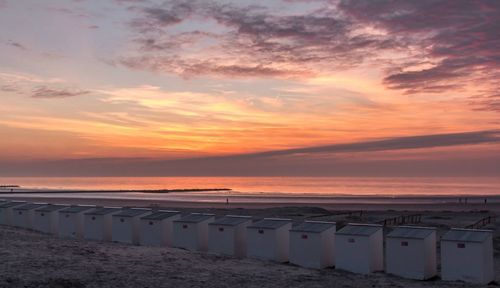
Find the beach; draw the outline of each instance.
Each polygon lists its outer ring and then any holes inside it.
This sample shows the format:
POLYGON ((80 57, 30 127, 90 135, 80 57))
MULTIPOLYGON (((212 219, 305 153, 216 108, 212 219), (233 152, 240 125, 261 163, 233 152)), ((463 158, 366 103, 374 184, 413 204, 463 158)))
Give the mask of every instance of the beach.
POLYGON ((360 210, 377 211, 393 210, 402 211, 486 211, 500 212, 500 196, 489 195, 481 196, 475 195, 465 196, 461 195, 457 196, 404 196, 360 196, 352 195, 346 196, 326 195, 293 195, 289 193, 277 194, 264 193, 260 194, 247 194, 238 191, 215 193, 191 192, 158 194, 154 193, 100 193, 96 192, 90 193, 73 193, 67 190, 67 193, 36 193, 18 194, 0 193, 0 199, 4 199, 58 204, 111 206, 124 207, 163 207, 171 209, 193 208, 202 209, 216 208, 221 209, 230 209, 235 208, 254 209, 293 206, 317 207, 333 211, 356 211, 360 210), (466 197, 467 203, 463 202, 466 197))
MULTIPOLYGON (((237 286, 250 287, 430 287, 477 287, 466 283, 442 281, 438 278, 427 281, 418 281, 408 280, 378 272, 370 275, 360 275, 330 268, 319 270, 302 268, 289 264, 282 264, 250 259, 240 259, 165 247, 160 248, 136 246, 113 243, 59 238, 34 232, 3 226, 0 230, 0 255, 3 262, 0 275, 0 287, 233 287, 237 286)), ((412 204, 411 209, 388 209, 377 204, 365 204, 362 212, 357 210, 363 204, 345 204, 339 209, 333 206, 318 207, 314 205, 284 206, 277 203, 271 207, 256 204, 230 208, 221 203, 171 203, 165 202, 155 208, 174 209, 184 213, 195 212, 210 212, 220 216, 229 214, 240 215, 250 215, 255 220, 267 217, 291 218, 295 224, 305 220, 336 221, 338 226, 349 222, 376 223, 402 215, 421 214, 420 221, 415 225, 438 227, 438 236, 442 235, 451 227, 465 227, 486 216, 499 216, 498 203, 479 207, 454 205, 429 208, 426 204, 412 204), (369 209, 379 205, 378 209, 369 209)), ((102 205, 139 207, 151 207, 154 203, 126 200, 104 200, 100 199, 98 203, 102 205)), ((500 274, 500 226, 498 222, 483 227, 495 230, 495 263, 496 275, 500 274)), ((69 199, 43 198, 44 202, 64 203, 69 199)), ((85 199, 79 204, 90 204, 96 199, 85 199)), ((386 232, 390 231, 390 227, 386 227, 386 232)), ((38 200, 32 198, 23 200, 38 200)), ((500 282, 499 276, 495 281, 500 282)))

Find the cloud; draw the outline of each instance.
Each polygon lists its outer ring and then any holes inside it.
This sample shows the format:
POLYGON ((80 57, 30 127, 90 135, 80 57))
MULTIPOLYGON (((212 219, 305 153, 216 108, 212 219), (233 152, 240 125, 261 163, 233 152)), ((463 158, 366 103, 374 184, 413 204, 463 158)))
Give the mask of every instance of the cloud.
POLYGON ((480 104, 480 107, 475 110, 484 111, 489 111, 500 112, 500 97, 497 97, 497 99, 486 99, 479 102, 478 104, 480 104))
POLYGON ((63 7, 55 6, 48 6, 46 9, 57 13, 71 17, 84 18, 90 18, 91 16, 85 12, 83 11, 79 11, 79 9, 71 9, 63 7))
MULTIPOLYGON (((210 1, 166 1, 161 4, 135 3, 130 9, 135 15, 129 25, 134 33, 135 50, 120 56, 114 61, 132 69, 147 70, 162 73, 171 73, 187 77, 210 75, 229 77, 261 77, 296 78, 313 77, 356 67, 365 63, 374 63, 386 73, 381 82, 388 88, 403 91, 407 94, 442 93, 472 89, 479 85, 490 87, 490 91, 500 89, 496 80, 500 67, 500 20, 500 1, 418 1, 364 0, 356 1, 344 0, 336 2, 328 1, 288 0, 278 9, 272 5, 280 2, 252 4, 210 1)), ((482 94, 483 100, 474 103, 484 103, 488 109, 492 94, 482 94)))
POLYGON ((120 4, 124 4, 137 3, 147 2, 150 0, 113 0, 116 2, 120 4))
POLYGON ((60 85, 66 81, 59 78, 46 78, 35 75, 30 74, 18 73, 6 73, 0 72, 0 91, 7 92, 14 92, 18 94, 32 94, 36 92, 43 92, 43 88, 48 87, 46 86, 60 85))
POLYGON ((445 60, 436 66, 428 69, 397 73, 385 77, 384 82, 389 88, 405 90, 408 94, 423 92, 444 92, 463 87, 462 83, 453 82, 449 82, 453 79, 458 79, 467 77, 471 72, 470 68, 467 63, 456 61, 445 60))
POLYGON ((22 51, 28 50, 25 46, 18 42, 17 42, 10 40, 7 43, 7 45, 14 47, 20 50, 24 50, 22 51))
POLYGON ((74 97, 88 94, 91 92, 86 90, 73 89, 65 88, 67 89, 51 88, 45 86, 41 86, 37 88, 36 88, 31 92, 33 92, 31 96, 33 98, 48 99, 54 99, 74 97))
MULTIPOLYGON (((168 26, 182 22, 184 18, 186 18, 191 13, 193 9, 189 2, 175 1, 172 6, 167 9, 157 8, 146 8, 143 10, 147 17, 156 22, 154 23, 143 23, 148 25, 154 25, 156 24, 162 26, 168 26)), ((137 22, 134 24, 138 24, 137 22)), ((139 26, 141 25, 139 22, 139 26)))
POLYGON ((17 85, 13 84, 8 84, 4 85, 0 85, 0 91, 7 92, 18 92, 20 89, 17 85))
MULTIPOLYGON (((384 30, 395 37, 406 37, 411 45, 422 52, 415 56, 416 63, 420 57, 422 64, 430 59, 434 62, 434 67, 407 71, 413 67, 408 67, 403 63, 394 70, 401 70, 390 74, 384 79, 384 83, 390 88, 403 90, 410 94, 426 92, 441 93, 469 85, 485 84, 489 79, 494 79, 500 70, 500 20, 500 1, 391 1, 387 0, 377 1, 362 0, 358 1, 342 0, 339 6, 341 10, 361 24, 374 26, 384 30)), ((498 83, 487 83, 498 89, 498 83)))
POLYGON ((127 55, 121 58, 119 62, 129 67, 183 75, 212 75, 262 77, 291 77, 313 75, 315 70, 330 69, 350 66, 361 63, 371 49, 378 50, 390 49, 396 46, 391 39, 378 35, 360 34, 352 35, 357 26, 331 9, 317 10, 299 15, 282 14, 267 7, 253 5, 243 6, 234 4, 223 4, 211 1, 168 1, 164 4, 132 9, 139 14, 129 24, 137 34, 135 41, 139 46, 137 55, 127 55), (178 32, 174 28, 181 24, 197 23, 200 21, 208 23, 206 29, 197 25, 189 31, 178 32), (142 65, 131 65, 131 62, 140 62, 142 65))
POLYGON ((169 57, 164 57, 138 56, 120 59, 121 64, 133 69, 138 69, 151 70, 157 72, 176 72, 186 78, 199 75, 220 75, 232 77, 293 77, 310 75, 311 71, 297 70, 285 67, 282 68, 269 65, 235 64, 222 64, 212 60, 190 61, 185 61, 169 57))
POLYGON ((481 93, 475 97, 472 97, 471 104, 475 110, 480 111, 500 112, 500 94, 499 90, 494 90, 496 91, 482 91, 478 92, 481 93))
POLYGON ((65 81, 60 78, 46 78, 31 74, 21 73, 8 73, 0 72, 0 82, 3 83, 15 85, 21 85, 21 84, 25 85, 30 84, 28 85, 39 84, 51 84, 62 83, 65 81))

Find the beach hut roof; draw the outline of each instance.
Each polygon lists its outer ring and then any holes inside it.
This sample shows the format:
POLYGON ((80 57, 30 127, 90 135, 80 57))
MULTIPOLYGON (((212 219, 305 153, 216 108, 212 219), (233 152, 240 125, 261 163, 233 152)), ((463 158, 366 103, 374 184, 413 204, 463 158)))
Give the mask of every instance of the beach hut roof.
POLYGON ((401 226, 397 227, 387 235, 387 237, 392 238, 399 238, 420 239, 424 239, 436 231, 436 228, 430 227, 405 226, 401 226))
POLYGON ((318 233, 320 233, 329 229, 336 226, 335 222, 314 221, 306 221, 292 228, 290 231, 297 232, 318 233))
POLYGON ((7 202, 0 205, 0 208, 8 208, 21 205, 26 204, 26 202, 22 201, 10 201, 12 202, 7 202))
POLYGON ((210 225, 229 226, 236 226, 243 223, 250 221, 251 221, 251 216, 243 216, 231 215, 227 215, 217 219, 213 222, 208 224, 210 225))
POLYGON ((342 235, 363 236, 370 236, 378 231, 384 227, 382 225, 372 224, 365 224, 349 223, 341 229, 335 233, 338 235, 342 235))
POLYGON ((291 219, 275 218, 265 218, 261 220, 256 222, 251 225, 248 226, 248 228, 265 229, 277 229, 289 223, 291 223, 291 219))
POLYGON ((171 217, 180 213, 181 212, 175 211, 156 211, 149 215, 143 217, 140 219, 149 220, 163 220, 171 217))
POLYGON ((150 209, 134 208, 124 208, 119 212, 113 215, 113 216, 120 217, 133 217, 141 215, 151 211, 150 209))
POLYGON ((17 207, 15 207, 14 210, 31 210, 39 208, 47 205, 48 204, 34 203, 30 203, 17 207))
POLYGON ((120 210, 120 208, 112 207, 102 207, 100 208, 96 208, 96 209, 85 213, 85 215, 93 215, 98 216, 110 214, 110 213, 114 213, 120 210))
POLYGON ((492 236, 493 231, 489 230, 469 229, 465 229, 453 228, 444 235, 443 234, 442 240, 445 241, 469 242, 479 242, 479 243, 483 242, 492 236))
POLYGON ((54 205, 50 204, 43 207, 39 208, 34 211, 39 212, 51 212, 63 209, 69 206, 63 205, 54 205))
POLYGON ((89 210, 97 207, 93 206, 85 206, 73 205, 75 206, 71 206, 64 209, 60 210, 60 212, 69 213, 78 213, 89 210))
POLYGON ((206 220, 212 218, 210 217, 214 217, 214 214, 198 213, 192 213, 190 214, 185 216, 179 219, 174 221, 175 222, 194 223, 198 223, 206 220))

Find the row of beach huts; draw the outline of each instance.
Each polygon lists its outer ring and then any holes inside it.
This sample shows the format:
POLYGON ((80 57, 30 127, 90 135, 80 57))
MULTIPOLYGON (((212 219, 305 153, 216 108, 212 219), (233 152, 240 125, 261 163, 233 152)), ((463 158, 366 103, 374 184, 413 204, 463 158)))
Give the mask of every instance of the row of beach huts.
MULTIPOLYGON (((348 224, 337 231, 335 222, 306 221, 293 227, 291 219, 267 218, 254 222, 250 216, 229 215, 216 218, 214 214, 194 213, 183 215, 176 211, 155 210, 139 208, 127 208, 60 205, 22 202, 18 201, 0 201, 0 224, 24 228, 60 236, 103 241, 111 241, 150 246, 168 246, 240 257, 255 258, 280 262, 287 262, 309 268, 321 268, 330 267, 364 274, 384 270, 385 257, 385 272, 406 278, 424 280, 437 276, 437 237, 435 228, 408 226, 395 227, 385 238, 385 254, 384 245, 383 226, 372 224, 348 224)), ((493 257, 493 233, 489 230, 452 229, 441 237, 441 279, 446 280, 459 280, 468 282, 485 284, 494 280, 493 257)))

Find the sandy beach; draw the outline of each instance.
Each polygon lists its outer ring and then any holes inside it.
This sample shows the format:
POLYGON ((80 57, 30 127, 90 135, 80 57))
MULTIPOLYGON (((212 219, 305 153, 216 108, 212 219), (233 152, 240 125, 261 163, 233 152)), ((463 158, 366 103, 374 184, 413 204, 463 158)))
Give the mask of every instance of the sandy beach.
MULTIPOLYGON (((58 238, 54 236, 3 226, 0 230, 0 257, 4 263, 0 269, 0 287, 233 287, 237 286, 252 287, 429 287, 477 287, 470 284, 455 282, 445 282, 438 278, 427 281, 416 281, 403 279, 383 273, 375 273, 371 275, 359 275, 329 268, 321 270, 306 269, 287 264, 274 263, 250 259, 239 259, 189 251, 173 248, 157 248, 126 245, 122 244, 58 238)), ((350 222, 377 223, 397 216, 418 213, 422 215, 419 225, 437 227, 439 237, 451 227, 465 227, 488 215, 499 216, 496 204, 486 207, 467 207, 445 206, 429 208, 425 205, 415 204, 407 209, 364 209, 362 213, 345 214, 346 210, 356 211, 362 206, 343 204, 342 210, 337 207, 319 207, 312 205, 293 207, 262 207, 255 204, 248 207, 228 208, 222 204, 192 203, 162 203, 161 208, 175 209, 184 213, 193 212, 211 212, 219 216, 228 214, 251 215, 255 220, 267 217, 281 217, 293 219, 295 224, 305 220, 335 221, 340 225, 350 222)), ((500 226, 498 222, 484 227, 495 230, 495 263, 496 275, 500 274, 500 226)), ((100 205, 147 207, 154 203, 109 200, 105 201, 99 200, 100 205)), ((62 203, 64 199, 54 198, 44 202, 62 203)), ((86 199, 79 204, 92 204, 92 199, 86 199)), ((499 276, 495 281, 500 282, 499 276)))
POLYGON ((188 208, 208 209, 212 208, 229 209, 254 209, 293 206, 319 207, 325 209, 335 211, 350 211, 354 210, 381 211, 387 210, 408 211, 491 211, 500 213, 500 196, 468 196, 467 204, 459 202, 459 197, 464 200, 465 196, 402 196, 395 197, 387 196, 297 196, 289 194, 275 195, 265 194, 261 195, 257 194, 242 195, 238 192, 230 194, 220 193, 202 193, 192 192, 163 194, 158 196, 154 193, 73 193, 69 192, 65 194, 59 193, 38 193, 18 194, 0 193, 0 199, 16 200, 47 203, 93 205, 126 207, 164 207, 173 209, 188 208), (488 199, 486 204, 483 200, 488 199))

